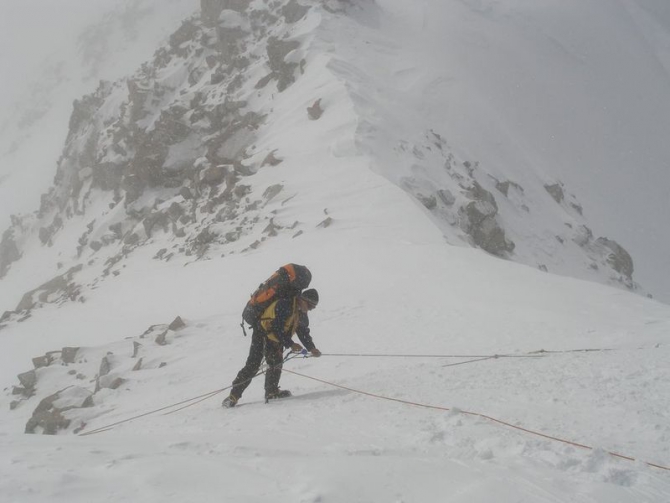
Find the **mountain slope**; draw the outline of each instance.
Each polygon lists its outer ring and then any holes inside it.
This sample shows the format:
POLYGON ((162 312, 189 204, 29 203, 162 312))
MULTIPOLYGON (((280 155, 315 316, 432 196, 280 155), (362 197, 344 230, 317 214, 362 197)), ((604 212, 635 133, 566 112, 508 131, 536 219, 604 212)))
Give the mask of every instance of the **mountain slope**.
MULTIPOLYGON (((441 109, 453 101, 449 92, 435 94, 445 77, 435 64, 436 53, 427 41, 419 45, 394 42, 393 35, 400 27, 395 3, 353 5, 336 2, 311 7, 294 2, 283 4, 204 4, 202 16, 187 20, 164 47, 131 78, 113 83, 102 83, 96 93, 77 101, 53 188, 44 196, 38 213, 15 217, 0 246, 0 270, 10 293, 2 301, 17 306, 3 317, 3 322, 24 318, 43 303, 83 299, 107 277, 119 274, 127 255, 146 245, 158 260, 169 260, 176 255, 207 258, 254 249, 281 232, 296 237, 308 230, 302 226, 329 225, 335 217, 330 212, 359 180, 361 162, 411 193, 440 227, 449 243, 474 245, 496 255, 554 272, 578 276, 635 289, 633 259, 616 241, 594 235, 578 199, 559 181, 530 165, 480 163, 467 148, 452 145, 441 109), (313 192, 315 181, 340 190, 326 192, 322 209, 301 207, 300 193, 306 187, 313 192), (321 166, 336 158, 341 166, 326 172, 321 166)), ((430 2, 418 12, 429 15, 430 2)))
MULTIPOLYGON (((398 499, 405 501, 452 500, 664 502, 670 492, 668 476, 641 461, 665 465, 669 457, 667 352, 668 307, 626 292, 547 274, 463 248, 445 247, 433 226, 387 223, 380 218, 375 227, 359 231, 335 226, 320 234, 306 234, 299 250, 279 239, 250 255, 194 263, 184 268, 179 262, 146 266, 146 257, 132 256, 110 292, 85 304, 86 309, 41 310, 7 341, 12 354, 36 356, 49 349, 82 345, 74 362, 62 367, 58 354, 52 366, 37 369, 36 395, 25 400, 7 390, 0 398, 3 417, 0 442, 6 463, 2 492, 23 501, 100 501, 112 494, 141 501, 214 500, 224 494, 234 500, 335 501, 398 499), (239 308, 245 301, 244 284, 252 286, 288 256, 310 265, 323 302, 311 315, 312 331, 323 358, 287 361, 281 385, 294 391, 295 399, 264 405, 262 383, 254 381, 237 409, 225 410, 218 405, 225 392, 166 416, 175 407, 119 425, 111 431, 74 439, 71 431, 90 431, 227 387, 245 360, 249 341, 239 330, 239 308), (47 439, 21 434, 40 399, 72 385, 91 398, 91 406, 64 412, 73 423, 60 435, 47 439), (592 452, 509 429, 460 413, 458 409, 485 414, 521 427, 597 448, 592 452), (376 395, 454 409, 440 412, 372 398, 293 375, 288 370, 376 395), (548 354, 540 358, 501 358, 469 363, 478 356, 501 354, 521 356, 537 350, 579 350, 597 347, 608 351, 548 354), (187 327, 167 332, 162 343, 155 338, 167 325, 145 332, 146 326, 168 322, 179 313, 187 327), (343 354, 465 355, 460 358, 337 357, 343 354), (604 450, 638 458, 638 463, 612 458, 604 450), (405 231, 409 237, 401 242, 391 237, 405 231), (20 404, 9 412, 10 400, 20 404)), ((399 193, 396 201, 408 215, 418 211, 399 193)), ((364 209, 365 201, 359 200, 353 209, 364 209)), ((29 359, 24 358, 20 370, 28 369, 29 359)))
POLYGON ((0 44, 7 48, 0 53, 0 64, 4 74, 0 97, 0 227, 4 229, 10 224, 10 215, 31 212, 39 206, 41 194, 46 192, 52 184, 55 165, 68 132, 68 118, 71 114, 73 101, 94 90, 99 80, 116 80, 135 71, 178 26, 184 18, 196 11, 199 4, 198 0, 127 0, 117 2, 66 0, 56 3, 27 0, 23 2, 4 2, 2 8, 0 44))
MULTIPOLYGON (((670 307, 625 290, 539 271, 537 265, 582 275, 595 260, 599 270, 588 273, 606 283, 616 271, 594 237, 584 230, 580 247, 572 233, 589 222, 570 190, 543 171, 510 161, 494 164, 438 119, 449 103, 417 100, 442 81, 429 71, 437 47, 423 53, 394 31, 401 16, 411 25, 423 11, 402 2, 251 2, 203 2, 203 16, 188 19, 151 61, 126 80, 102 84, 96 93, 78 100, 55 184, 38 213, 17 218, 10 238, 22 256, 5 263, 1 303, 17 307, 3 317, 0 410, 0 493, 20 501, 306 501, 492 501, 665 502, 670 492, 667 470, 645 464, 670 465, 668 346, 670 307), (312 331, 323 358, 289 360, 281 382, 296 398, 264 405, 262 383, 254 381, 237 409, 227 411, 218 406, 226 391, 172 414, 153 413, 91 436, 74 436, 225 388, 245 361, 249 342, 239 327, 242 308, 253 288, 281 264, 292 261, 310 266, 323 301, 311 315, 312 331), (460 411, 477 412, 523 428, 593 447, 593 451, 519 431, 460 411), (438 411, 370 397, 352 390, 451 409, 438 411), (608 455, 608 450, 637 459, 636 463, 608 455), (186 327, 167 327, 179 314, 186 327), (290 370, 350 389, 291 374, 290 370)), ((495 13, 501 2, 440 3, 480 15, 495 13)))

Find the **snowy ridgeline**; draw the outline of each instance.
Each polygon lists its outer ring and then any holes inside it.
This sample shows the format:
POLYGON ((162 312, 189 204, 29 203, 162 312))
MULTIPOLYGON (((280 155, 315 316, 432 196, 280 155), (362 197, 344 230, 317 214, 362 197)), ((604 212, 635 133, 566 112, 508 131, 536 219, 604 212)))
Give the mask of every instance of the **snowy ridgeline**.
MULTIPOLYGON (((0 276, 14 297, 2 296, 5 310, 0 327, 30 317, 33 309, 41 305, 86 300, 93 290, 120 273, 130 255, 146 248, 155 260, 169 261, 178 256, 199 260, 256 250, 278 236, 294 238, 329 227, 334 221, 355 225, 367 217, 365 213, 351 214, 343 200, 352 195, 371 201, 377 200, 378 183, 362 194, 350 189, 367 183, 370 167, 410 193, 451 243, 478 247, 494 255, 545 270, 636 289, 632 257, 614 241, 593 233, 580 203, 562 183, 530 167, 522 180, 517 166, 481 165, 473 155, 452 145, 434 116, 416 114, 430 103, 419 103, 421 92, 402 93, 401 67, 414 57, 392 42, 392 16, 373 3, 354 4, 332 0, 319 5, 255 0, 251 2, 203 2, 203 13, 186 21, 131 78, 101 83, 97 91, 76 101, 67 139, 54 182, 37 212, 12 217, 13 225, 3 233, 0 245, 0 276), (311 204, 310 191, 322 194, 318 209, 311 204), (386 60, 390 77, 378 69, 386 60)), ((418 80, 429 77, 417 66, 418 80)))

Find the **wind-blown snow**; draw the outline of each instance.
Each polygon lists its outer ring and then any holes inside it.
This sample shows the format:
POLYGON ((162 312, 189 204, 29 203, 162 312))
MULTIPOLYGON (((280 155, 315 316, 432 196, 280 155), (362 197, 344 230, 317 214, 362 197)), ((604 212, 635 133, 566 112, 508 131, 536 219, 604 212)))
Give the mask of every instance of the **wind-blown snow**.
MULTIPOLYGON (((627 292, 589 282, 548 274, 468 248, 451 246, 424 210, 393 182, 402 174, 385 170, 384 158, 361 154, 360 148, 391 145, 389 139, 409 135, 418 117, 439 123, 459 155, 486 163, 495 174, 497 162, 518 163, 519 179, 531 165, 534 178, 556 174, 541 151, 556 146, 519 143, 550 127, 516 107, 490 79, 493 69, 477 58, 493 48, 513 59, 536 55, 503 22, 523 23, 530 31, 552 2, 406 2, 379 0, 386 17, 359 17, 363 33, 417 26, 429 37, 434 21, 445 14, 444 45, 424 52, 415 32, 397 33, 397 44, 376 62, 379 72, 396 72, 377 83, 351 75, 362 62, 349 52, 311 61, 300 81, 275 97, 272 119, 256 147, 258 153, 280 145, 284 162, 252 175, 256 188, 285 183, 287 195, 269 204, 278 222, 286 225, 299 220, 307 231, 300 235, 280 234, 255 250, 201 260, 179 256, 169 261, 152 260, 162 243, 159 238, 131 254, 116 273, 86 293, 84 302, 48 305, 0 332, 0 383, 0 494, 9 501, 34 502, 153 501, 404 502, 667 502, 670 498, 670 474, 644 462, 670 466, 670 375, 668 371, 670 306, 627 292), (275 269, 286 262, 307 264, 322 302, 310 316, 313 336, 324 357, 287 361, 286 369, 366 392, 453 409, 447 413, 381 400, 284 373, 282 382, 296 397, 264 405, 261 377, 252 383, 237 409, 220 408, 225 392, 170 415, 153 414, 95 435, 76 437, 72 429, 91 430, 228 386, 246 358, 249 341, 239 327, 242 308, 250 292, 275 269), (126 379, 120 387, 96 392, 92 407, 70 411, 75 424, 56 437, 21 433, 39 400, 74 383, 93 390, 101 358, 111 351, 112 375, 126 379), (17 374, 31 368, 31 358, 68 346, 83 346, 76 363, 39 369, 36 395, 9 410, 17 374), (559 351, 536 358, 500 358, 451 366, 474 358, 419 358, 334 356, 345 353, 425 355, 526 355, 538 350, 559 351), (389 90, 450 96, 446 101, 419 100, 396 111, 383 105, 360 114, 365 104, 390 104, 389 90), (591 451, 511 429, 458 411, 473 411, 529 429, 596 448, 591 451), (185 329, 168 333, 165 346, 140 336, 150 325, 168 323, 178 315, 186 321, 185 329), (326 96, 323 118, 309 122, 304 111, 314 100, 314 88, 326 96), (438 57, 451 58, 446 68, 468 68, 445 80, 433 65, 438 57), (634 457, 638 462, 612 458, 607 450, 634 457), (383 129, 366 138, 366 121, 383 129), (143 345, 132 359, 134 341, 143 345), (142 358, 141 370, 130 370, 142 358)), ((21 265, 39 277, 56 261, 67 260, 78 234, 60 236, 57 246, 34 253, 21 265)), ((554 85, 548 75, 534 72, 545 113, 567 114, 558 103, 543 101, 554 85)), ((28 289, 27 274, 9 276, 11 292, 0 292, 4 304, 28 289)), ((310 43, 338 49, 337 34, 324 27, 310 43)), ((588 99, 577 109, 580 117, 591 119, 588 99)), ((512 93, 517 68, 500 87, 512 93)), ((565 13, 579 12, 577 3, 564 3, 565 13)), ((104 215, 110 225, 120 216, 113 210, 104 215)), ((340 34, 358 43, 356 32, 340 34)), ((568 78, 556 68, 554 79, 568 78)))

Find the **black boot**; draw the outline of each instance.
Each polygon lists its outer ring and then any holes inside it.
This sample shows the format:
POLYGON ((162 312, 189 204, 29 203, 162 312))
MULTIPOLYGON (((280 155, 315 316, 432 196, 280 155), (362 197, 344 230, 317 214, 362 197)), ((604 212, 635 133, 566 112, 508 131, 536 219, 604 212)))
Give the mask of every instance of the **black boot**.
POLYGON ((284 390, 278 389, 270 392, 266 392, 265 399, 266 397, 266 402, 273 399, 279 399, 288 397, 292 396, 292 393, 288 390, 284 390))
POLYGON ((223 400, 222 405, 225 408, 230 408, 235 407, 238 401, 237 397, 231 394, 226 398, 223 400))

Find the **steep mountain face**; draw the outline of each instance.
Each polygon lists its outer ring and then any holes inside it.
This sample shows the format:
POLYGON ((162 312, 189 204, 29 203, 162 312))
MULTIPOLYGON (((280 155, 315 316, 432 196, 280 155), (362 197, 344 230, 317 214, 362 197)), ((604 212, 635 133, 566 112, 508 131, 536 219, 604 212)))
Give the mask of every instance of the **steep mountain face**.
POLYGON ((67 135, 68 118, 71 113, 73 101, 94 90, 101 79, 113 81, 132 73, 151 56, 183 20, 197 11, 199 0, 128 0, 121 2, 82 2, 78 0, 64 0, 60 2, 12 2, 3 4, 1 45, 12 49, 0 52, 0 64, 4 74, 0 105, 0 228, 5 229, 10 225, 10 214, 30 213, 39 206, 40 195, 48 190, 52 182, 56 163, 67 135))
POLYGON ((408 64, 417 54, 392 38, 400 20, 374 2, 327 1, 201 0, 201 13, 185 21, 164 46, 130 78, 101 83, 96 92, 75 101, 66 142, 53 184, 34 214, 14 216, 0 243, 0 277, 28 290, 14 309, 5 313, 2 323, 25 319, 38 305, 83 300, 104 280, 122 273, 125 258, 142 249, 156 260, 198 260, 254 250, 272 238, 289 239, 326 228, 334 222, 333 207, 346 211, 346 193, 365 186, 369 177, 359 169, 371 168, 415 198, 452 244, 478 247, 494 255, 551 271, 635 289, 632 257, 615 241, 594 235, 579 201, 562 182, 531 169, 521 180, 517 166, 479 164, 476 154, 460 148, 445 134, 444 120, 424 112, 437 97, 423 93, 438 76, 421 73, 407 78, 408 64), (316 184, 324 194, 322 207, 305 206, 299 193, 316 184), (338 169, 315 168, 326 161, 339 163, 338 169))

